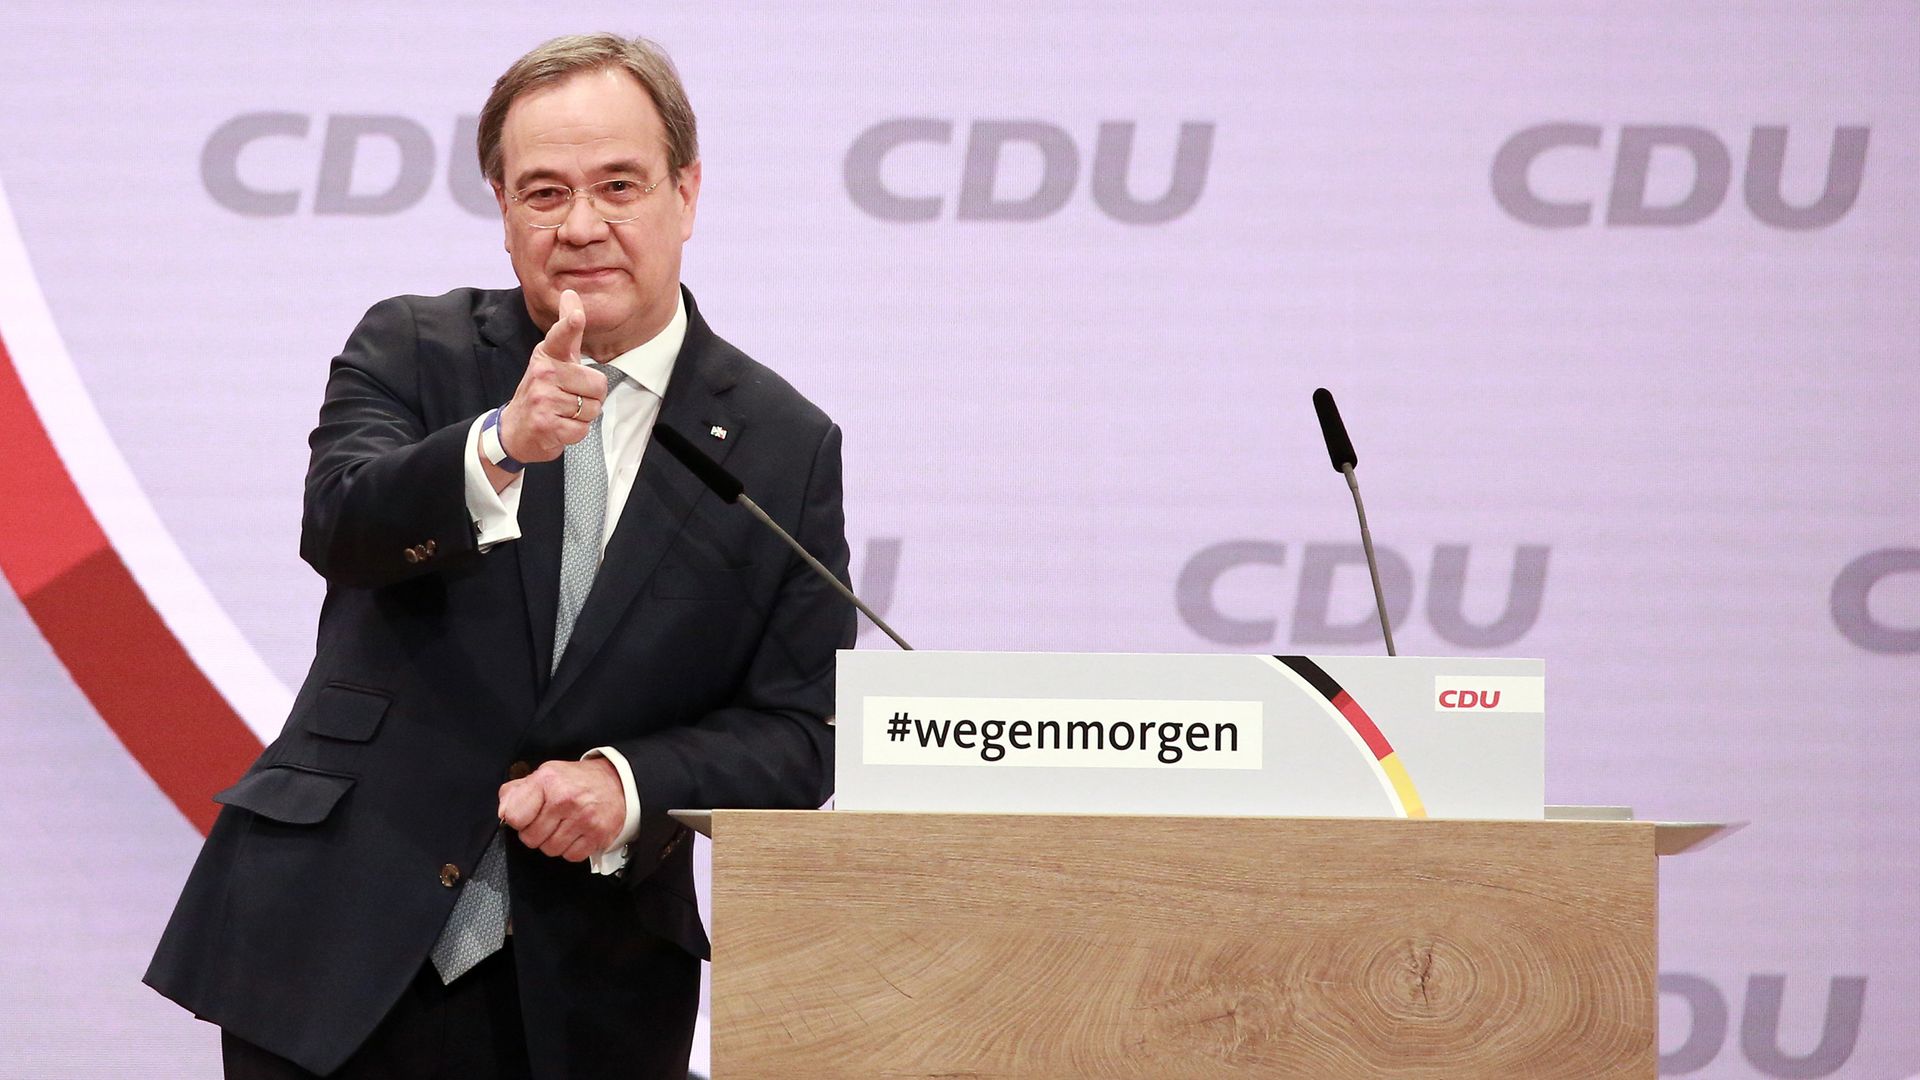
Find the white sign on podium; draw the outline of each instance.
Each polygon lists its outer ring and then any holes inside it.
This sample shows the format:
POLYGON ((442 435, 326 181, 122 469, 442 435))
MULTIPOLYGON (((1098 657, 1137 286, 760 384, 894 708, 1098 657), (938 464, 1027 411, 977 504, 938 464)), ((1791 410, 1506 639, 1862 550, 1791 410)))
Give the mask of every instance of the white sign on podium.
POLYGON ((1544 813, 1544 660, 1470 658, 842 651, 838 660, 837 808, 868 811, 1049 812, 1540 819, 1544 813))

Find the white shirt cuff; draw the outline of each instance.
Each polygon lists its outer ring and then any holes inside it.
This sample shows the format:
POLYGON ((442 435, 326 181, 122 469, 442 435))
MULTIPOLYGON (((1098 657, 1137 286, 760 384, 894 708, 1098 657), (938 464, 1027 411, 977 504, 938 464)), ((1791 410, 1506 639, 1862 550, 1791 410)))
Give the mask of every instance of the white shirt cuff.
POLYGON ((581 760, 603 758, 611 763, 620 779, 625 803, 625 815, 621 830, 608 850, 589 857, 589 866, 594 873, 608 876, 623 868, 627 861, 627 847, 638 830, 641 814, 641 808, 630 765, 622 753, 611 746, 602 746, 589 751, 581 760))
POLYGON ((466 441, 464 479, 465 499, 470 517, 475 525, 479 551, 484 553, 497 544, 519 539, 521 535, 517 520, 517 511, 522 487, 520 475, 516 475, 503 490, 496 492, 479 457, 479 440, 486 413, 471 425, 466 441))

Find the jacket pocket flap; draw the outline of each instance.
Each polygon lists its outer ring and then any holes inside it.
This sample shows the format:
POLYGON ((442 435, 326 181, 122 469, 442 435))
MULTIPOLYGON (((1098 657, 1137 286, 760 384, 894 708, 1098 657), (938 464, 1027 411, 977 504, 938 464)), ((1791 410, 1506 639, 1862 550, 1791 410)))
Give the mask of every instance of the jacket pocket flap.
POLYGON ((289 766, 270 766, 244 776, 238 783, 214 796, 214 802, 241 808, 282 823, 298 825, 317 824, 326 818, 340 799, 356 782, 352 777, 315 772, 289 766))
POLYGON ((310 712, 306 728, 313 734, 349 741, 362 742, 370 740, 378 729, 390 704, 390 698, 383 693, 337 684, 328 684, 321 689, 310 712))
POLYGON ((644 882, 633 894, 636 921, 643 929, 674 944, 693 957, 704 960, 711 960, 710 945, 696 904, 670 890, 644 882))

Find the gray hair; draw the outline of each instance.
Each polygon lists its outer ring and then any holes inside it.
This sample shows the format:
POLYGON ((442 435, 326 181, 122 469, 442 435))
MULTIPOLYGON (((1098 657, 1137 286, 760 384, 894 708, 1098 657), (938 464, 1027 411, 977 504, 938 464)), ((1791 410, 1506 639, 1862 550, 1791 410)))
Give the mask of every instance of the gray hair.
POLYGON ((492 184, 503 184, 501 133, 512 102, 529 91, 550 86, 581 72, 612 69, 629 72, 649 95, 665 126, 670 177, 677 178, 682 169, 698 159, 696 119, 677 71, 662 47, 644 38, 627 39, 611 33, 560 36, 542 44, 520 57, 495 83, 479 117, 477 148, 481 172, 492 184))

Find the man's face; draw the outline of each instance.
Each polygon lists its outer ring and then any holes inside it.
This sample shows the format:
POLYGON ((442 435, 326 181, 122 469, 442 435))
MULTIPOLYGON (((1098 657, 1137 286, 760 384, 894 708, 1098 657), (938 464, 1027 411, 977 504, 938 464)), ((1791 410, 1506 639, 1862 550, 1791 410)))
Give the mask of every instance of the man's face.
POLYGON ((668 154, 663 122, 645 89, 624 70, 606 69, 581 73, 516 98, 504 119, 501 136, 503 184, 494 187, 505 227, 506 247, 534 322, 544 331, 556 321, 561 292, 574 288, 582 299, 587 317, 584 347, 588 356, 606 361, 658 334, 672 317, 677 301, 682 244, 692 235, 700 178, 699 162, 692 162, 675 179, 668 177, 668 154), (559 228, 534 229, 507 195, 543 185, 579 188, 622 176, 660 185, 633 205, 610 216, 639 215, 625 224, 607 225, 586 196, 576 196, 559 228))

